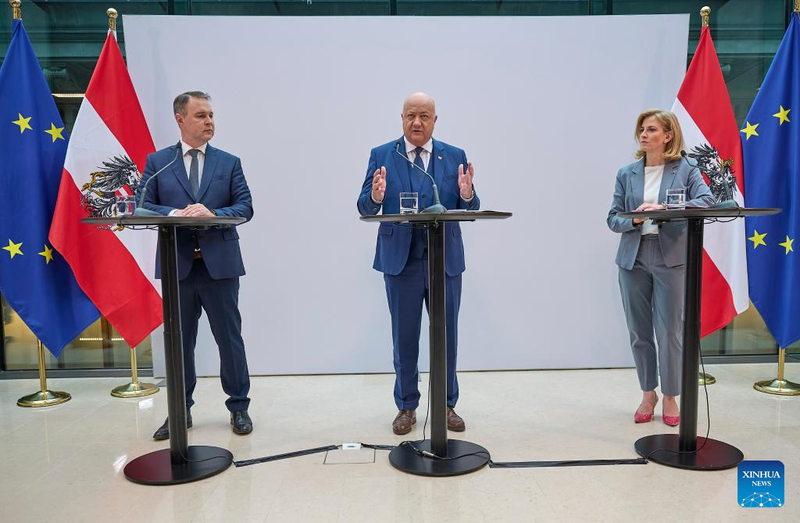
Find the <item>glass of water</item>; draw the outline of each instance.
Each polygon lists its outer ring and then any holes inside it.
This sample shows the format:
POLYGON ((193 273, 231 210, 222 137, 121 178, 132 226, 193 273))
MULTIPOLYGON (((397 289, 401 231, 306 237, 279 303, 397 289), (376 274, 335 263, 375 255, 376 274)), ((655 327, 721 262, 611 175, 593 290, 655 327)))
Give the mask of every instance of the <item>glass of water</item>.
POLYGON ((115 197, 115 210, 117 216, 128 216, 133 214, 136 208, 136 198, 133 196, 119 196, 119 195, 115 197))
POLYGON ((418 192, 400 192, 400 214, 416 214, 418 211, 418 192))
POLYGON ((681 188, 679 189, 668 189, 666 193, 666 208, 672 210, 685 210, 685 189, 681 188))

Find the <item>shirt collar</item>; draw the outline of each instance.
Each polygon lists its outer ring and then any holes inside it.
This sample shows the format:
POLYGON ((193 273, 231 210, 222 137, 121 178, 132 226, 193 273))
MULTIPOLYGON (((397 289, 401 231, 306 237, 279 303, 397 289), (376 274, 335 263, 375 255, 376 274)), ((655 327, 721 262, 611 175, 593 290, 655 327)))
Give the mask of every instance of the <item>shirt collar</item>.
MULTIPOLYGON (((417 146, 413 145, 408 139, 404 137, 405 144, 407 153, 413 152, 417 146)), ((432 137, 427 143, 422 146, 424 150, 430 154, 432 151, 432 137)))
POLYGON ((206 153, 207 142, 205 143, 201 146, 196 148, 192 147, 182 140, 181 141, 182 155, 185 157, 189 150, 195 149, 199 150, 204 156, 206 153))

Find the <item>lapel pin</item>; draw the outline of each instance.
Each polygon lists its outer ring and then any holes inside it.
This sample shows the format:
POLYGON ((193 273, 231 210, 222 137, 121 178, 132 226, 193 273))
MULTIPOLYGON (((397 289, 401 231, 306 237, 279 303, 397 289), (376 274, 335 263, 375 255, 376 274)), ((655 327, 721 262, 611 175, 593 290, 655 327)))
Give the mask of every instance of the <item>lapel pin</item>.
POLYGON ((441 160, 444 158, 441 156, 437 156, 438 161, 439 160, 441 160))

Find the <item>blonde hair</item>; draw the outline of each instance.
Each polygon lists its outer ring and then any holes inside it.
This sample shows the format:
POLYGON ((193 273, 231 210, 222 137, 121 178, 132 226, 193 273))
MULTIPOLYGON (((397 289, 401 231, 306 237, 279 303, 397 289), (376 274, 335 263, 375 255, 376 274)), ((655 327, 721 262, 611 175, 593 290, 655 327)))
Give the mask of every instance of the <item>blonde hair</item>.
MULTIPOLYGON (((684 148, 684 141, 682 131, 676 115, 671 112, 658 109, 650 109, 641 113, 638 117, 634 133, 634 137, 638 141, 643 123, 648 118, 652 116, 660 123, 665 133, 671 134, 671 140, 665 144, 664 159, 668 161, 677 160, 681 158, 681 152, 684 148)), ((640 149, 635 154, 635 158, 639 159, 645 156, 646 152, 640 149)))

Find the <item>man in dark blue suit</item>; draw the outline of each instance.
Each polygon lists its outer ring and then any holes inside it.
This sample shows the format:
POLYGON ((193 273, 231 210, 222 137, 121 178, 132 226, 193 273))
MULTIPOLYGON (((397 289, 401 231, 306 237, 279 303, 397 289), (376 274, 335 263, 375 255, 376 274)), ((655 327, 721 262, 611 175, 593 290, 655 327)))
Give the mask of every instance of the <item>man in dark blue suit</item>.
MULTIPOLYGON (((230 398, 226 401, 234 434, 249 434, 254 429, 248 413, 249 375, 244 344, 241 333, 241 317, 238 307, 239 279, 245 272, 236 227, 200 230, 177 229, 177 248, 182 332, 188 427, 192 427, 191 407, 194 403, 192 395, 197 383, 194 357, 199 318, 203 309, 206 313, 218 347, 221 361, 220 374, 223 389, 230 398)), ((223 216, 252 218, 253 212, 251 197, 239 158, 208 145, 215 131, 210 95, 194 91, 178 95, 173 103, 174 114, 182 136, 179 143, 149 155, 140 186, 144 187, 150 177, 158 173, 148 184, 144 206, 163 215, 193 217, 223 216)), ((169 428, 167 420, 152 436, 157 440, 169 439, 169 428)), ((156 276, 161 277, 157 259, 156 276)))
MULTIPOLYGON (((436 180, 441 202, 448 209, 479 209, 480 203, 472 183, 474 171, 463 150, 433 139, 432 135, 437 118, 434 99, 423 93, 416 93, 405 99, 402 116, 404 137, 375 148, 371 151, 366 177, 357 204, 360 215, 395 214, 400 212, 399 192, 418 192, 418 205, 421 210, 433 204, 432 182, 409 162, 426 171, 436 180)), ((408 434, 416 420, 415 411, 419 403, 418 368, 419 342, 423 303, 428 306, 428 279, 427 236, 424 230, 411 228, 406 224, 380 223, 373 268, 383 273, 392 322, 393 356, 396 375, 394 397, 398 412, 393 422, 393 432, 398 435, 408 434)), ((447 370, 447 427, 454 431, 465 431, 465 422, 453 411, 459 395, 456 368, 458 312, 460 307, 462 276, 465 268, 463 243, 459 223, 445 223, 447 370)))

